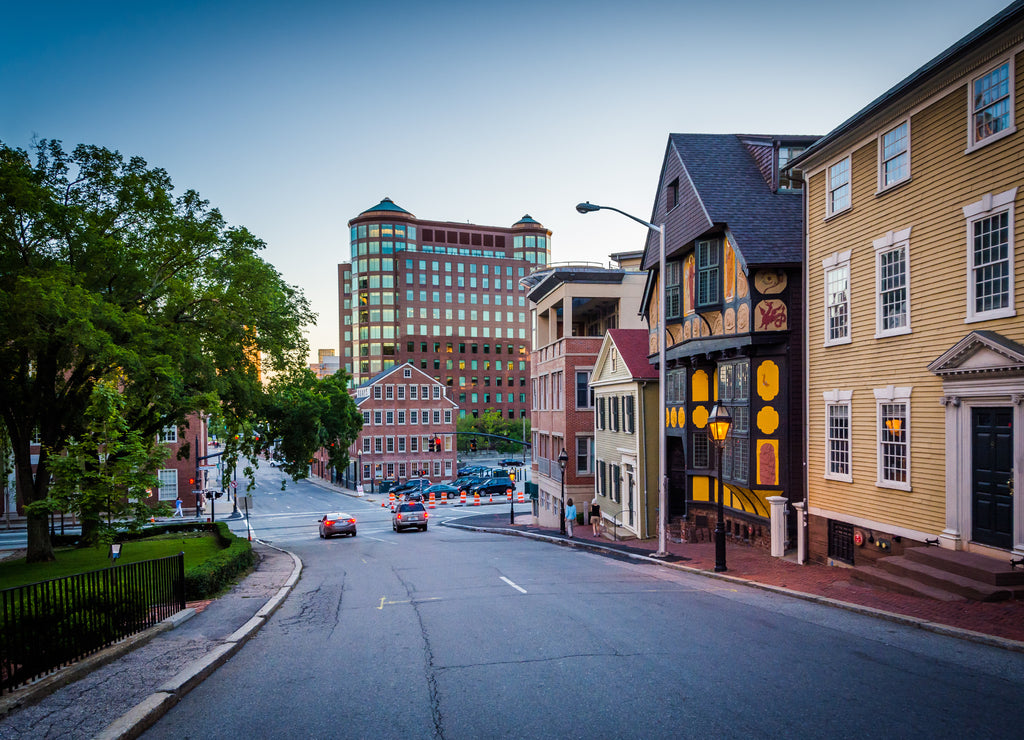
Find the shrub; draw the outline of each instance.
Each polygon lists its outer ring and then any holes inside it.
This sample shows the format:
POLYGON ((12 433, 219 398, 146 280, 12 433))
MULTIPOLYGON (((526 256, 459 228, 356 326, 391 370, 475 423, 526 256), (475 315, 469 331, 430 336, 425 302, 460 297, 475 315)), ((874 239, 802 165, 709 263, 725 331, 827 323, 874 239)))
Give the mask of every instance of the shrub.
POLYGON ((238 576, 250 569, 256 561, 250 541, 235 536, 223 522, 218 522, 214 525, 204 522, 206 530, 212 530, 226 546, 221 552, 194 567, 186 568, 185 577, 185 600, 198 600, 212 597, 226 587, 238 576))

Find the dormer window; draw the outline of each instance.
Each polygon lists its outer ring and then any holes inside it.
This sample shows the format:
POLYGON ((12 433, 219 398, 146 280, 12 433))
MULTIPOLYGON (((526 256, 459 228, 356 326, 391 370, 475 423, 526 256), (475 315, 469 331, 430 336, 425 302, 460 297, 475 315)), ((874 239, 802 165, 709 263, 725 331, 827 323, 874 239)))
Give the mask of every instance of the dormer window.
POLYGON ((780 146, 778 150, 778 189, 786 191, 801 191, 803 184, 803 174, 801 170, 797 169, 787 173, 784 171, 789 162, 793 160, 801 154, 807 148, 804 146, 780 146))

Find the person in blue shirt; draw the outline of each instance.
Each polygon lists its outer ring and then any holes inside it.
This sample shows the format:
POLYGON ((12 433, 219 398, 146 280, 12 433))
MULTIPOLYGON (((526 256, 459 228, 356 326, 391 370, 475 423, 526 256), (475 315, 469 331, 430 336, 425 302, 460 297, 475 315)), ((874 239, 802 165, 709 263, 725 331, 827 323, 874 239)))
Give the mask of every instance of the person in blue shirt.
POLYGON ((571 538, 573 535, 573 526, 576 521, 577 516, 577 512, 572 500, 570 497, 567 501, 567 505, 565 510, 566 528, 567 536, 571 538))

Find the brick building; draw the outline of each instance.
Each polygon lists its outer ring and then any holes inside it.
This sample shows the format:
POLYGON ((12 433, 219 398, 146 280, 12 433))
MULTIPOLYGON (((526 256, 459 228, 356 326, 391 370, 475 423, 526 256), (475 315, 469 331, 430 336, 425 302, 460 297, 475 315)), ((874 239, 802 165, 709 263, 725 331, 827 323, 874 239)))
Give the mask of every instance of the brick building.
POLYGON ((387 198, 349 221, 351 246, 350 287, 346 292, 345 275, 349 262, 339 266, 342 366, 348 368, 350 354, 353 379, 355 386, 390 368, 408 362, 445 386, 448 397, 458 404, 457 415, 477 417, 492 408, 507 418, 525 418, 529 408, 529 348, 527 292, 519 280, 550 261, 550 231, 528 215, 509 227, 481 226, 467 223, 421 220, 387 198))

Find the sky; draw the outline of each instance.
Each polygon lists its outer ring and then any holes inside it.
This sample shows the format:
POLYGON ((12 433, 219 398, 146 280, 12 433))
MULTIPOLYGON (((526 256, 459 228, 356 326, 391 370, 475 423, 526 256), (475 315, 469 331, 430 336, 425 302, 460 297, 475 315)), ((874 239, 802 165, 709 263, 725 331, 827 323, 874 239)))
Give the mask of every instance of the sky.
POLYGON ((669 132, 825 134, 1007 5, 1009 0, 863 0, 851 4, 825 0, 692 2, 688 0, 520 0, 508 3, 397 0, 388 3, 183 0, 63 2, 0 0, 0 142, 27 149, 35 139, 60 139, 68 150, 80 143, 101 145, 167 170, 178 192, 194 188, 233 224, 245 226, 268 244, 262 256, 307 296, 319 320, 307 330, 311 349, 338 347, 337 263, 349 260, 347 221, 387 196, 419 218, 508 227, 528 213, 552 231, 552 261, 607 262, 611 253, 643 249, 646 229, 610 211, 579 215, 574 205, 586 199, 649 219, 669 132))

